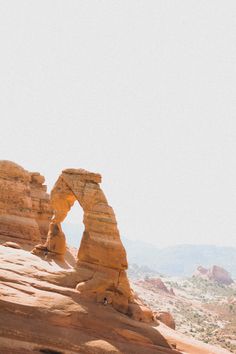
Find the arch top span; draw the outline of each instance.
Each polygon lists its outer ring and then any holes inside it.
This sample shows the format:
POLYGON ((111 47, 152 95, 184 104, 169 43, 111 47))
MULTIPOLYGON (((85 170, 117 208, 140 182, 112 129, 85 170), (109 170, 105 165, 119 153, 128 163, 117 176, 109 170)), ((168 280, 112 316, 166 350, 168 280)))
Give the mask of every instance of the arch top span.
POLYGON ((84 169, 78 169, 71 168, 67 169, 64 169, 62 172, 62 174, 70 174, 68 175, 78 176, 80 180, 89 181, 96 183, 101 183, 102 181, 102 176, 98 173, 96 173, 90 172, 84 169))

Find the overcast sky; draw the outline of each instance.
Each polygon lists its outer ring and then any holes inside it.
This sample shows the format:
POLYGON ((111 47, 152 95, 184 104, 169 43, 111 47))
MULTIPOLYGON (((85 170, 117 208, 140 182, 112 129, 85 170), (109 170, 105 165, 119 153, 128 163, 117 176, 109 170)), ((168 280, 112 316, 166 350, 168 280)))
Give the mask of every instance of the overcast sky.
MULTIPOLYGON (((86 169, 103 174, 102 187, 116 214, 121 235, 131 239, 140 239, 161 246, 184 243, 201 243, 236 246, 236 1, 187 0, 99 1, 1 0, 0 5, 0 110, 1 128, 0 147, 1 159, 13 160, 29 170, 44 173, 50 189, 62 169, 70 167, 86 169)), ((67 221, 81 223, 81 213, 76 208, 67 221)))

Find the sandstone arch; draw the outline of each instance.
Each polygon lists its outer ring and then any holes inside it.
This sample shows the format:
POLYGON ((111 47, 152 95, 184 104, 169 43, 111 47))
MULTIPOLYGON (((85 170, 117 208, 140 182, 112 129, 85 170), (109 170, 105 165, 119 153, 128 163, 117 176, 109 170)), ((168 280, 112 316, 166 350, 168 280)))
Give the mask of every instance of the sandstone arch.
POLYGON ((61 255, 65 254, 65 238, 61 228, 61 224, 65 219, 73 204, 78 201, 83 210, 84 214, 83 220, 84 226, 84 230, 77 257, 77 267, 76 271, 77 285, 77 289, 81 292, 85 292, 96 296, 96 300, 103 303, 104 299, 123 312, 127 312, 129 303, 131 296, 131 291, 125 270, 128 268, 127 262, 126 253, 121 241, 114 212, 107 200, 99 184, 101 183, 101 175, 89 172, 82 169, 65 169, 61 174, 55 184, 51 192, 51 206, 53 210, 53 216, 51 221, 47 240, 44 246, 47 250, 53 253, 61 255))
POLYGON ((83 222, 85 228, 78 253, 78 262, 86 262, 120 270, 127 269, 127 262, 125 250, 121 242, 114 211, 109 205, 105 196, 99 185, 101 181, 101 176, 81 169, 67 169, 62 172, 51 192, 51 204, 53 212, 52 224, 58 224, 62 223, 76 200, 82 207, 84 214, 83 222))
POLYGON ((53 216, 49 228, 48 236, 45 244, 36 246, 33 252, 36 253, 41 250, 48 252, 52 255, 63 257, 66 250, 65 243, 65 237, 61 228, 61 224, 65 219, 73 204, 78 201, 82 208, 84 213, 83 221, 84 225, 84 230, 77 256, 77 265, 74 273, 76 288, 81 294, 85 294, 94 298, 99 302, 106 304, 111 304, 118 310, 140 320, 145 320, 149 321, 152 317, 151 311, 143 306, 139 300, 134 298, 133 293, 130 287, 126 272, 128 266, 127 261, 126 252, 120 238, 115 215, 113 209, 109 205, 105 196, 100 186, 101 178, 100 174, 92 173, 82 169, 65 169, 61 174, 55 184, 51 192, 51 206, 53 210, 53 216))

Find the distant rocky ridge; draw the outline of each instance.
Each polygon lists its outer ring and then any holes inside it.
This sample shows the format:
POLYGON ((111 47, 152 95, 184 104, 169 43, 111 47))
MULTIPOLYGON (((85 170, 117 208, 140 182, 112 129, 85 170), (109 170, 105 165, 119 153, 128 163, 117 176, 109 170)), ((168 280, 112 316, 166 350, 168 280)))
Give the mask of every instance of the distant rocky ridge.
POLYGON ((233 280, 230 275, 228 271, 227 271, 223 268, 216 265, 215 265, 208 269, 201 266, 199 266, 192 276, 197 277, 199 277, 203 279, 209 280, 215 282, 216 282, 219 284, 225 285, 229 285, 233 283, 233 280))
POLYGON ((146 266, 160 274, 175 276, 192 276, 197 267, 201 265, 208 268, 215 264, 226 269, 231 274, 232 278, 236 278, 236 248, 232 247, 224 247, 212 245, 179 245, 167 247, 161 249, 154 245, 137 240, 133 241, 126 238, 122 239, 127 252, 129 265, 134 263, 140 266, 146 266))

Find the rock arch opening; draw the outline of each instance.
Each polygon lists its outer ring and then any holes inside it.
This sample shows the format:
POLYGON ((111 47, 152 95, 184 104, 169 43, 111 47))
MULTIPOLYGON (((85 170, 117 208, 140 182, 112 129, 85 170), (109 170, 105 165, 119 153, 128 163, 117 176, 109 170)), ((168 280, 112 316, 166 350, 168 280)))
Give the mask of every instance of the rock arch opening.
POLYGON ((78 249, 80 245, 82 237, 84 231, 83 216, 83 211, 81 207, 77 201, 76 200, 74 204, 71 208, 67 215, 62 224, 62 229, 66 237, 66 242, 67 246, 72 247, 78 249))

